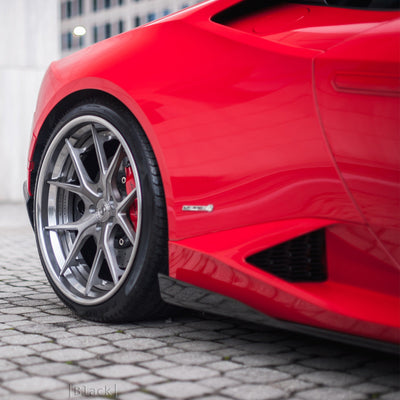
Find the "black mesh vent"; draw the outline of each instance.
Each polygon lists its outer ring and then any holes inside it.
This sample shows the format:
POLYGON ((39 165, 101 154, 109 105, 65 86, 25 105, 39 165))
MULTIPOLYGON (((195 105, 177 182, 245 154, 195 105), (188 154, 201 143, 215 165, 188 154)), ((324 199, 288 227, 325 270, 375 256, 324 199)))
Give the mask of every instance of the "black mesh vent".
POLYGON ((263 270, 287 281, 292 282, 319 282, 327 280, 325 249, 325 231, 322 229, 296 238, 250 256, 245 260, 249 263, 263 270))

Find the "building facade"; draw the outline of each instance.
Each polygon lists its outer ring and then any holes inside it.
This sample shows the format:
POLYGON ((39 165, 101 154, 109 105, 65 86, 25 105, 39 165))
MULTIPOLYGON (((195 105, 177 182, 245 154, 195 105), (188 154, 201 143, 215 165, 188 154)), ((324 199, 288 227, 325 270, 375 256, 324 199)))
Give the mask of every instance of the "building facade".
POLYGON ((0 196, 0 202, 23 202, 22 182, 27 179, 27 159, 32 121, 41 80, 50 62, 60 57, 58 40, 59 32, 59 10, 57 2, 53 0, 0 0, 0 34, 2 38, 0 42, 0 196))
POLYGON ((62 56, 65 56, 81 48, 86 47, 99 41, 131 29, 197 3, 201 0, 59 0, 60 4, 61 28, 61 44, 62 56))

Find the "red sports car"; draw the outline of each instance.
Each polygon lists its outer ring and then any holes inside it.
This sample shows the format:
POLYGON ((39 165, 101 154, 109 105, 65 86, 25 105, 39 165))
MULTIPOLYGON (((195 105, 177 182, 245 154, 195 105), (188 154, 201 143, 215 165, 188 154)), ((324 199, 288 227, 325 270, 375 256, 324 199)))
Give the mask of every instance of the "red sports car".
POLYGON ((354 342, 391 351, 400 343, 400 14, 397 0, 290 1, 232 0, 211 0, 97 44, 51 64, 42 84, 34 120, 25 195, 45 273, 58 296, 80 316, 99 321, 126 321, 159 315, 169 303, 354 342))

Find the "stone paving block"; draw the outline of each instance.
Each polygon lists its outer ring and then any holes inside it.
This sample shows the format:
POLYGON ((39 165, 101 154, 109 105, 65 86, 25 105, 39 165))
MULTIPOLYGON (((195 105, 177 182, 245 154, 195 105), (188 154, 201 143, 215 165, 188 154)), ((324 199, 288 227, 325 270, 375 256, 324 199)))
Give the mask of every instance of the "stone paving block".
POLYGON ((87 347, 86 350, 87 350, 98 355, 113 354, 120 351, 121 350, 111 345, 101 345, 99 346, 91 347, 87 347))
POLYGON ((277 366, 277 370, 293 375, 291 376, 296 376, 302 374, 310 373, 315 371, 315 369, 303 366, 304 365, 294 364, 286 364, 288 365, 277 366))
POLYGON ((76 373, 64 375, 60 375, 60 379, 70 384, 74 384, 92 381, 96 379, 97 378, 93 375, 89 374, 85 372, 79 372, 81 373, 76 373))
POLYGON ((237 385, 237 381, 229 378, 217 376, 212 378, 204 379, 197 382, 202 385, 208 386, 216 390, 219 390, 223 388, 236 386, 237 385))
POLYGON ((180 343, 185 343, 190 342, 190 340, 179 336, 168 336, 160 338, 160 342, 161 341, 166 344, 171 344, 169 345, 180 343))
POLYGON ((56 324, 63 323, 71 321, 75 321, 73 317, 64 316, 44 315, 46 316, 35 317, 37 318, 31 318, 32 322, 39 323, 51 323, 53 324, 58 323, 56 324))
POLYGON ((54 325, 51 323, 42 324, 32 323, 32 322, 30 324, 19 328, 19 331, 27 333, 40 334, 44 334, 46 335, 50 333, 50 332, 61 331, 64 329, 60 326, 54 325))
POLYGON ((158 383, 165 382, 166 380, 167 379, 153 374, 148 374, 150 375, 141 375, 128 379, 130 380, 128 381, 141 386, 145 386, 152 385, 158 383))
POLYGON ((238 400, 267 400, 280 399, 285 397, 285 392, 279 389, 270 386, 264 385, 256 385, 246 384, 222 390, 222 394, 226 395, 238 400))
POLYGON ((0 323, 11 323, 17 321, 24 320, 27 318, 21 315, 3 314, 5 315, 0 315, 0 323))
POLYGON ((31 365, 38 364, 46 362, 43 358, 35 355, 31 355, 31 356, 22 357, 18 357, 14 358, 13 359, 14 362, 20 365, 31 365))
POLYGON ((168 327, 168 325, 165 329, 161 328, 141 328, 131 329, 125 333, 129 335, 130 336, 136 338, 153 338, 157 339, 158 338, 162 338, 168 336, 175 335, 176 333, 180 333, 179 329, 177 329, 174 333, 174 327, 168 327))
POLYGON ((156 358, 156 360, 140 363, 140 365, 152 371, 156 371, 162 369, 172 368, 176 366, 174 363, 163 360, 157 360, 156 358))
POLYGON ((114 342, 119 341, 121 341, 132 338, 131 337, 131 336, 125 333, 121 332, 112 332, 114 333, 110 333, 101 335, 101 338, 105 339, 105 340, 114 342))
POLYGON ((296 395, 298 398, 306 400, 319 400, 323 399, 336 400, 360 400, 365 399, 365 395, 361 393, 352 391, 347 389, 337 388, 318 388, 309 390, 298 393, 296 395))
POLYGON ((0 359, 0 372, 7 371, 9 371, 17 368, 17 365, 8 360, 0 359))
POLYGON ((47 342, 45 343, 43 343, 31 345, 29 347, 34 350, 36 351, 34 352, 40 353, 47 352, 52 350, 56 350, 61 348, 61 346, 55 343, 47 342))
POLYGON ((136 391, 133 393, 129 393, 123 394, 120 396, 118 396, 118 399, 121 400, 156 400, 159 398, 155 396, 148 393, 140 392, 141 391, 136 391))
POLYGON ((132 377, 138 375, 143 375, 149 372, 147 369, 127 364, 120 364, 116 365, 111 365, 103 367, 93 368, 89 370, 90 373, 106 378, 125 378, 132 377))
POLYGON ((281 372, 268 368, 255 368, 252 367, 248 368, 244 368, 232 370, 225 373, 227 377, 238 380, 242 382, 251 383, 268 383, 275 382, 281 380, 285 380, 291 378, 291 376, 285 373, 281 372))
POLYGON ((7 345, 5 346, 1 346, 0 349, 0 358, 5 358, 14 359, 18 357, 29 355, 34 353, 34 351, 33 350, 23 346, 17 345, 7 345))
POLYGON ((166 397, 169 399, 187 399, 196 396, 200 396, 204 395, 213 391, 213 389, 196 383, 190 382, 169 382, 160 384, 147 386, 147 390, 152 393, 166 397))
POLYGON ((80 348, 80 349, 84 348, 97 346, 104 345, 108 343, 106 340, 99 338, 95 336, 71 336, 73 337, 61 338, 56 341, 60 345, 66 347, 80 348))
POLYGON ((278 355, 254 354, 249 355, 245 355, 233 357, 232 361, 248 366, 255 366, 253 367, 262 366, 278 366, 288 364, 291 362, 285 358, 281 357, 278 355))
POLYGON ((140 351, 122 351, 121 352, 119 348, 118 351, 114 353, 108 354, 104 357, 108 361, 116 363, 138 363, 153 360, 157 358, 157 356, 148 352, 140 351))
POLYGON ((186 381, 191 380, 200 380, 216 376, 219 376, 219 372, 211 369, 198 366, 185 365, 183 366, 172 367, 165 369, 158 369, 157 374, 172 380, 176 380, 178 381, 182 380, 186 381))
POLYGON ((222 359, 226 360, 230 360, 234 357, 248 354, 246 351, 242 350, 232 347, 229 346, 224 348, 223 346, 217 350, 214 350, 209 353, 220 356, 222 359))
POLYGON ((64 348, 62 349, 49 351, 41 354, 44 358, 47 358, 54 361, 60 362, 71 361, 84 360, 89 359, 95 357, 95 355, 85 350, 72 348, 64 348))
POLYGON ((234 362, 228 361, 216 361, 218 362, 207 363, 207 366, 210 368, 215 369, 221 372, 225 372, 244 367, 242 365, 234 362))
POLYGON ((52 340, 45 336, 34 334, 22 334, 18 332, 18 334, 16 335, 5 337, 1 339, 2 342, 13 345, 29 345, 46 342, 50 342, 52 340))
POLYGON ((41 393, 55 390, 66 386, 66 384, 61 382, 57 379, 46 377, 33 377, 29 377, 1 383, 5 388, 17 393, 41 393))
POLYGON ((167 347, 168 346, 159 348, 153 349, 148 351, 156 356, 165 356, 173 354, 175 354, 183 352, 183 350, 174 348, 175 347, 167 347))
POLYGON ((18 394, 14 393, 10 394, 3 394, 1 390, 0 392, 1 398, 3 400, 42 400, 42 397, 38 395, 22 394, 18 394))
POLYGON ((171 361, 177 364, 186 364, 184 365, 196 364, 198 365, 207 363, 214 362, 221 360, 221 357, 213 355, 209 353, 205 352, 180 352, 180 353, 164 356, 165 360, 171 361))
POLYGON ((71 328, 69 330, 70 333, 73 333, 79 335, 91 335, 96 336, 115 332, 117 330, 114 327, 105 325, 92 325, 89 321, 87 324, 79 327, 71 328))
POLYGON ((113 344, 118 347, 123 348, 127 350, 147 350, 165 346, 166 345, 162 342, 157 340, 145 338, 136 338, 132 339, 128 339, 115 341, 113 344))
POLYGON ((207 341, 187 340, 186 338, 186 341, 182 343, 178 343, 173 346, 175 347, 183 350, 194 351, 208 351, 210 352, 224 347, 223 345, 217 342, 207 341))
POLYGON ((37 309, 33 307, 12 307, 10 308, 6 308, 1 311, 4 314, 12 314, 17 315, 26 314, 30 313, 37 312, 37 309))
POLYGON ((289 380, 285 380, 273 383, 272 386, 276 387, 283 390, 287 393, 291 393, 301 391, 315 387, 315 384, 297 379, 287 379, 289 380))
POLYGON ((88 369, 93 368, 109 365, 109 362, 103 360, 101 359, 93 358, 91 359, 86 359, 80 360, 76 362, 80 367, 88 369))
POLYGON ((304 380, 315 383, 320 384, 337 387, 343 387, 356 384, 362 382, 363 379, 357 376, 340 372, 334 371, 317 371, 309 373, 306 374, 302 374, 298 376, 299 379, 304 380))
POLYGON ((23 369, 24 371, 32 375, 47 376, 49 377, 54 376, 58 377, 58 376, 77 372, 81 369, 77 366, 72 364, 53 362, 48 362, 43 364, 26 366, 23 369))
MULTIPOLYGON (((9 336, 20 335, 20 332, 16 331, 13 327, 13 329, 7 325, 5 324, 0 327, 0 339, 9 336)), ((0 341, 4 342, 3 340, 0 341)))
POLYGON ((2 381, 7 381, 14 380, 26 377, 28 376, 28 374, 19 370, 12 370, 10 371, 5 371, 1 372, 0 377, 2 381))

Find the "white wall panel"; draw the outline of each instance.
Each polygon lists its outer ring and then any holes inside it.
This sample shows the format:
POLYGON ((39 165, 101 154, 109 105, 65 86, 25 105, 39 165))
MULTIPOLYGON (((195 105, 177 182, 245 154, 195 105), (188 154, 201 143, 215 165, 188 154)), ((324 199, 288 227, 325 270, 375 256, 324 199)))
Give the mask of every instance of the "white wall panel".
POLYGON ((23 201, 22 186, 26 176, 27 155, 32 119, 39 87, 44 73, 49 63, 53 60, 59 58, 59 5, 57 0, 0 0, 0 146, 0 201, 23 201))

